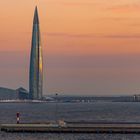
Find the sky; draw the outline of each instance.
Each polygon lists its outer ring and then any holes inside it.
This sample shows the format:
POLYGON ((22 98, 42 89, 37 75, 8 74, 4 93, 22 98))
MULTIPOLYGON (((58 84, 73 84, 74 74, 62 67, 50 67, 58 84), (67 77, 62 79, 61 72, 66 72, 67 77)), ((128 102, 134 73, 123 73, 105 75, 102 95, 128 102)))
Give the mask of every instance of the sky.
POLYGON ((0 86, 15 89, 22 87, 28 89, 29 79, 29 62, 31 45, 32 29, 32 25, 35 6, 37 5, 39 14, 41 32, 43 53, 44 73, 44 80, 43 91, 44 95, 52 95, 56 93, 63 95, 96 95, 100 96, 113 95, 117 96, 120 95, 131 95, 140 93, 140 0, 26 0, 22 1, 16 0, 1 0, 0 3, 0 86))

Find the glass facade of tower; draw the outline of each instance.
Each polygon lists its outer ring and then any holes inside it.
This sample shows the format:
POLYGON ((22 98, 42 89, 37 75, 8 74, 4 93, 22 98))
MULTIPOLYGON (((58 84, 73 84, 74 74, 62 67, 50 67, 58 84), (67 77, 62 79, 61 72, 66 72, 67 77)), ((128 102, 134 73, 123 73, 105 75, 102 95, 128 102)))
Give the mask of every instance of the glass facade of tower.
POLYGON ((42 56, 42 52, 41 39, 40 34, 39 21, 37 7, 36 7, 34 15, 33 25, 32 38, 31 52, 30 57, 30 65, 29 82, 29 99, 35 99, 37 100, 42 98, 42 94, 43 80, 43 67, 42 56))

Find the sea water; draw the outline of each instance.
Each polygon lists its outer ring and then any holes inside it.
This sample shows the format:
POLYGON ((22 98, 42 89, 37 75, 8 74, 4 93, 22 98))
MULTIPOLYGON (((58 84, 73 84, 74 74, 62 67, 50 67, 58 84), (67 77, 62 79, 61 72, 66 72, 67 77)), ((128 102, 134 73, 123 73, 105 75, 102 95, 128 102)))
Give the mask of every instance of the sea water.
MULTIPOLYGON (((71 121, 102 121, 117 122, 115 121, 124 122, 140 122, 140 103, 132 102, 96 102, 92 103, 56 103, 58 104, 52 103, 0 103, 0 123, 16 123, 16 113, 20 111, 20 121, 23 123, 42 123, 50 121, 60 120, 71 121)), ((10 133, 0 132, 0 140, 140 140, 140 134, 81 134, 63 134, 57 133, 59 134, 43 133, 10 133)))

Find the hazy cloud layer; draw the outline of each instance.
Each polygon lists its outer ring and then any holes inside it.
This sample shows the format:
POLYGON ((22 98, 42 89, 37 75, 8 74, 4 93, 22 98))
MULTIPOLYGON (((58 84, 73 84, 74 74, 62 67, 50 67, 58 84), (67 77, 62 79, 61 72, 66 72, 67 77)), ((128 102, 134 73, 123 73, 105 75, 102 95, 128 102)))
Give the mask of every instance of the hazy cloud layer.
POLYGON ((116 12, 128 12, 126 13, 131 12, 136 12, 140 11, 140 4, 139 3, 137 4, 131 4, 121 5, 117 5, 110 7, 107 8, 107 10, 110 10, 116 12))
POLYGON ((140 37, 139 33, 138 35, 121 35, 123 34, 117 35, 102 35, 88 34, 77 34, 63 33, 59 32, 55 33, 51 32, 53 33, 44 33, 44 35, 57 37, 61 37, 74 38, 114 38, 118 39, 116 38, 121 39, 127 38, 126 39, 128 38, 129 39, 139 39, 140 37))
POLYGON ((51 1, 53 0, 46 2, 49 4, 58 5, 69 6, 73 6, 71 7, 75 6, 79 6, 77 7, 81 6, 85 6, 83 7, 88 6, 93 6, 100 5, 98 4, 100 3, 95 0, 91 0, 81 1, 77 0, 73 1, 74 0, 71 1, 59 0, 60 1, 56 0, 51 1))

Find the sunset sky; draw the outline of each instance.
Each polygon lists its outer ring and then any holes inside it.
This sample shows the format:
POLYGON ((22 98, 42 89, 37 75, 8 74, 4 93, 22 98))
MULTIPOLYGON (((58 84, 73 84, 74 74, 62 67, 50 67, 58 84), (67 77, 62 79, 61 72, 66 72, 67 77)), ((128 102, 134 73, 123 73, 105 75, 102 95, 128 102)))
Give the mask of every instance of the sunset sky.
POLYGON ((116 95, 131 95, 140 93, 140 0, 21 0, 0 0, 0 86, 15 89, 21 86, 28 89, 29 65, 29 59, 31 46, 32 24, 35 6, 37 5, 39 14, 42 40, 44 68, 44 95, 53 94, 57 92, 63 95, 116 95))

